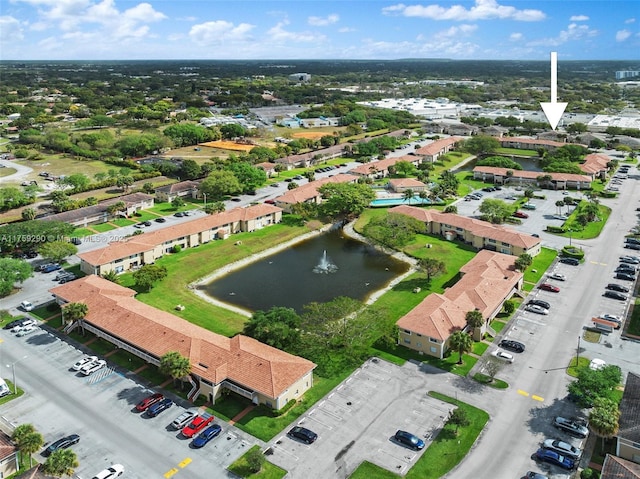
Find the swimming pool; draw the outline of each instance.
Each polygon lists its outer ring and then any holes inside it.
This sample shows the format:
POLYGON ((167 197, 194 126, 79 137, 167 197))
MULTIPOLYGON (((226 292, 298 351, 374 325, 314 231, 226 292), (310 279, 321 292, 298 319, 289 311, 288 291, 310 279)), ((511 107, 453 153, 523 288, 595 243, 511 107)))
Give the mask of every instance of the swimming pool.
POLYGON ((424 205, 430 205, 434 203, 426 198, 420 198, 419 196, 415 196, 409 200, 402 198, 380 198, 373 200, 369 206, 376 207, 395 206, 404 204, 409 205, 413 205, 417 206, 424 205))

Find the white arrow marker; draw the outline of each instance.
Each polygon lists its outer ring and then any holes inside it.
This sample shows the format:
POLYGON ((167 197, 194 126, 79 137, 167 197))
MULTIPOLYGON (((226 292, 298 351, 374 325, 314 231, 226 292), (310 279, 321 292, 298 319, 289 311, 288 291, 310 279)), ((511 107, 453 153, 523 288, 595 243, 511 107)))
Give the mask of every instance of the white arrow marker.
POLYGON ((557 100, 557 52, 551 52, 550 58, 551 60, 551 102, 541 102, 540 104, 551 127, 555 130, 566 108, 567 104, 562 102, 558 103, 557 100))

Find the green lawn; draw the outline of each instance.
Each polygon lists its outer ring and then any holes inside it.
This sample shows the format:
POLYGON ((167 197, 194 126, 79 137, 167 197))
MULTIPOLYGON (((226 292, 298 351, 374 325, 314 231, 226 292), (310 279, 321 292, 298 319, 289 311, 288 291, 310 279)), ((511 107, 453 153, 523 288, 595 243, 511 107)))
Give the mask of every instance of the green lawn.
POLYGON ((87 228, 76 228, 71 234, 72 237, 76 237, 80 238, 88 236, 95 234, 93 231, 87 228))
POLYGON ((599 216, 600 220, 588 223, 586 226, 582 226, 576 219, 577 214, 582 206, 587 204, 587 201, 583 201, 564 224, 562 228, 566 231, 560 234, 552 232, 550 233, 565 237, 568 239, 592 239, 598 237, 605 225, 611 213, 611 208, 603 205, 598 205, 599 211, 599 216))
POLYGON ((263 465, 261 471, 258 473, 252 473, 249 468, 248 464, 245 457, 248 452, 254 449, 258 449, 259 445, 255 445, 246 453, 229 466, 228 470, 233 473, 242 478, 255 479, 280 479, 286 476, 287 471, 267 461, 263 465))
POLYGON ((103 233, 118 228, 112 224, 108 223, 101 223, 103 224, 92 225, 91 228, 96 231, 100 233, 103 233))
POLYGON ((537 157, 539 156, 538 152, 534 150, 530 150, 510 148, 499 148, 494 152, 503 155, 511 155, 524 156, 537 157))
POLYGON ((634 298, 634 304, 632 310, 631 319, 626 333, 637 336, 640 336, 640 298, 634 298))
POLYGON ((487 343, 481 342, 474 342, 472 352, 480 356, 487 350, 489 346, 487 343))
POLYGON ((5 379, 5 381, 11 393, 1 398, 0 399, 0 406, 6 403, 23 395, 24 391, 18 386, 17 390, 17 394, 14 394, 14 391, 15 387, 13 382, 7 379, 5 379))
MULTIPOLYGON (((466 427, 459 429, 456 436, 454 426, 446 425, 406 475, 406 479, 437 479, 443 476, 455 467, 469 452, 489 419, 489 415, 484 411, 462 402, 430 390, 429 395, 435 398, 454 405, 466 411, 471 424, 466 427)), ((368 462, 363 462, 350 477, 350 479, 389 479, 402 477, 368 462)))
POLYGON ((129 226, 137 223, 139 221, 123 218, 119 218, 111 221, 111 222, 119 227, 129 226))
POLYGON ((590 359, 582 356, 580 356, 576 364, 576 357, 572 358, 567 368, 567 374, 572 377, 577 377, 577 370, 584 367, 588 367, 590 363, 590 359))
POLYGON ((505 389, 509 387, 508 383, 502 380, 495 378, 492 381, 491 377, 482 373, 477 373, 473 375, 473 379, 481 383, 493 388, 498 389, 505 389))
POLYGON ((133 371, 147 363, 144 360, 124 350, 120 350, 115 353, 109 356, 109 361, 114 363, 130 371, 133 371))

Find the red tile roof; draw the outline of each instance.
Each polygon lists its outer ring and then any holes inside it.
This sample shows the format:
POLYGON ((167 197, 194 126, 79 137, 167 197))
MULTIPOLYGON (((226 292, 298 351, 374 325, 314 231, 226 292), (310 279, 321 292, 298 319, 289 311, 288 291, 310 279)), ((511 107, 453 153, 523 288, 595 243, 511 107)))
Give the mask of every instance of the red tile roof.
POLYGON ((456 136, 437 140, 430 144, 424 146, 416 150, 416 154, 426 156, 432 156, 442 152, 451 146, 464 139, 456 136))
POLYGON ((540 239, 503 226, 492 224, 488 222, 459 215, 452 213, 443 213, 436 210, 426 209, 405 205, 401 205, 389 209, 389 213, 396 213, 408 215, 426 223, 436 222, 442 224, 460 228, 473 234, 479 237, 486 238, 505 243, 528 250, 540 243, 540 239))
POLYGON ((125 240, 113 242, 103 248, 79 254, 79 258, 89 264, 96 266, 110 263, 116 260, 151 250, 156 246, 183 237, 218 228, 232 223, 254 219, 280 211, 282 210, 275 206, 267 204, 260 204, 242 208, 235 208, 231 210, 191 220, 172 226, 139 235, 133 236, 125 240))
POLYGON ((356 176, 348 174, 338 174, 331 177, 328 177, 313 181, 288 191, 282 195, 281 195, 274 199, 278 203, 282 203, 293 204, 305 202, 320 195, 318 189, 325 184, 330 183, 339 183, 354 182, 358 180, 356 176))
POLYGON ((413 178, 398 178, 394 179, 391 179, 387 182, 394 188, 399 188, 426 187, 425 183, 413 178))
POLYGON ((442 294, 433 293, 427 296, 424 300, 408 313, 397 321, 397 327, 441 341, 446 341, 453 332, 466 326, 466 312, 478 309, 485 319, 494 313, 514 288, 516 288, 523 275, 514 268, 516 257, 482 249, 472 260, 459 270, 464 275, 457 283, 442 294))
POLYGON ((363 164, 349 170, 350 173, 361 175, 368 175, 372 174, 376 171, 381 172, 385 172, 390 167, 401 161, 406 161, 412 163, 421 161, 420 157, 413 155, 403 155, 403 156, 373 161, 363 164))
POLYGON ((284 352, 243 335, 227 338, 200 327, 176 316, 134 299, 135 291, 108 281, 96 275, 91 275, 51 289, 51 293, 67 302, 83 302, 89 307, 85 321, 158 358, 170 351, 176 351, 190 359, 193 373, 216 384, 227 379, 272 398, 277 398, 294 383, 315 368, 315 364, 307 360, 284 352))
POLYGON ((611 160, 607 155, 595 153, 585 156, 583 163, 579 165, 580 169, 586 173, 595 174, 608 169, 608 164, 611 160))
POLYGON ((10 438, 3 433, 0 433, 0 461, 2 461, 13 454, 17 451, 16 447, 10 439, 10 438))
POLYGON ((536 179, 540 176, 545 175, 549 175, 553 180, 560 181, 585 182, 592 182, 592 177, 585 175, 566 173, 540 172, 525 170, 517 170, 508 168, 484 166, 476 166, 473 170, 474 174, 476 172, 486 173, 494 175, 499 175, 505 177, 507 176, 507 171, 513 171, 513 178, 536 179))

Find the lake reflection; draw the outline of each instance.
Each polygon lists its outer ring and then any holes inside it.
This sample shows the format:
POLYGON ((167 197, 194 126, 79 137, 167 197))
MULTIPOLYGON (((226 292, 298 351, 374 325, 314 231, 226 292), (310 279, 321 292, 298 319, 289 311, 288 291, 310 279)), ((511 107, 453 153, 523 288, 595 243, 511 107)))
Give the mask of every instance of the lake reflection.
POLYGON ((250 310, 266 310, 274 306, 290 307, 301 313, 303 305, 313 302, 327 302, 339 296, 346 296, 364 301, 372 293, 385 286, 397 276, 408 270, 408 265, 380 252, 365 244, 343 237, 341 230, 335 230, 293 246, 286 250, 265 258, 198 288, 216 299, 250 310), (324 260, 335 266, 335 271, 323 272, 317 270, 324 260))

